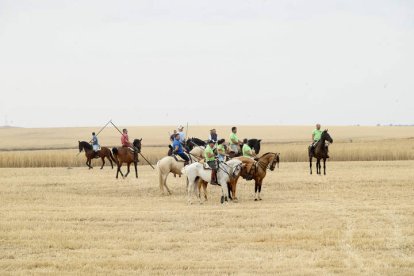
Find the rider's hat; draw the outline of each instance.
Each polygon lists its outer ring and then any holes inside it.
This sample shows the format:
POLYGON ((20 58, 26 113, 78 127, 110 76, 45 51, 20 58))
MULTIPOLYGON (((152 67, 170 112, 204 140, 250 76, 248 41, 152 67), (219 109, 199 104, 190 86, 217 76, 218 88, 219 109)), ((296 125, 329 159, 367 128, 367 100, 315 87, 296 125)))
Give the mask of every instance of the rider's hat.
POLYGON ((179 130, 185 128, 181 125, 179 125, 177 129, 179 130))
POLYGON ((213 140, 209 140, 208 142, 209 144, 211 143, 215 143, 217 142, 213 140))

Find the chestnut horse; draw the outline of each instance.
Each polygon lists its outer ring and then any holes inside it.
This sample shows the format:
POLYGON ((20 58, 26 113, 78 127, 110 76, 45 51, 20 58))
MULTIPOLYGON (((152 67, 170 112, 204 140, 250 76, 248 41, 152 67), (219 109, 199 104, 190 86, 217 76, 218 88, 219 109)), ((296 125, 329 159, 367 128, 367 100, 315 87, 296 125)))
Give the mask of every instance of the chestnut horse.
POLYGON ((95 152, 92 147, 88 142, 84 141, 78 141, 79 143, 79 152, 85 151, 85 155, 87 159, 86 164, 89 168, 90 169, 92 169, 91 160, 97 158, 101 158, 102 162, 102 164, 101 168, 102 170, 105 164, 105 158, 107 158, 110 162, 112 168, 113 170, 113 165, 112 161, 116 163, 116 161, 113 156, 110 150, 106 147, 102 147, 99 151, 95 152))
MULTIPOLYGON (((268 167, 272 171, 275 169, 276 165, 279 166, 280 157, 280 153, 271 153, 269 152, 260 157, 256 162, 253 158, 243 157, 237 157, 234 159, 238 159, 243 162, 244 166, 240 174, 241 177, 247 180, 255 180, 255 201, 262 200, 260 196, 263 179, 265 178, 268 167)), ((233 200, 237 200, 236 189, 237 179, 231 183, 231 189, 233 200)))
POLYGON ((326 159, 329 158, 328 153, 328 147, 325 145, 327 140, 329 143, 333 143, 333 139, 331 137, 328 132, 328 130, 324 130, 322 133, 321 138, 317 143, 313 151, 311 146, 309 146, 308 151, 310 167, 310 174, 312 174, 312 159, 314 156, 317 160, 316 164, 317 174, 321 174, 321 165, 320 160, 323 159, 324 176, 325 174, 326 176, 326 159))
MULTIPOLYGON (((115 146, 112 150, 113 154, 117 160, 117 171, 116 176, 117 180, 119 172, 123 178, 127 177, 130 172, 130 163, 134 163, 135 172, 136 174, 136 178, 138 178, 138 169, 137 171, 138 157, 136 160, 134 157, 134 152, 128 147, 123 147, 115 148, 115 146), (127 172, 124 176, 121 170, 121 167, 124 162, 127 164, 127 172)), ((141 149, 141 143, 142 139, 136 139, 133 141, 133 145, 137 150, 137 155, 140 153, 141 149)))

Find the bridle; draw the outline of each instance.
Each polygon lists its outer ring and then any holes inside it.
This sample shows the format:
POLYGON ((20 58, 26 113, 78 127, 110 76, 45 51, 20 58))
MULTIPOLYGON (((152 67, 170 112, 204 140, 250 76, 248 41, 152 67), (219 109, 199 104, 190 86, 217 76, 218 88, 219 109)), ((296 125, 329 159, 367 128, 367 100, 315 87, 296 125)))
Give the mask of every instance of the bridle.
POLYGON ((277 163, 278 165, 279 163, 278 158, 279 154, 277 153, 272 153, 270 154, 274 154, 274 156, 273 160, 271 164, 265 164, 265 162, 258 160, 256 164, 263 170, 266 171, 267 169, 271 169, 269 170, 273 171, 277 163))

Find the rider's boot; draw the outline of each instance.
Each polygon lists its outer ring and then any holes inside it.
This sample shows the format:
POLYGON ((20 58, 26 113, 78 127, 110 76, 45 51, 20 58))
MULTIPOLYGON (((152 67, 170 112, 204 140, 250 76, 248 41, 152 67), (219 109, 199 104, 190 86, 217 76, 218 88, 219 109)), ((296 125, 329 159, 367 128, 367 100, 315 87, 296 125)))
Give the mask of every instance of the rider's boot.
POLYGON ((211 184, 216 185, 218 185, 217 177, 217 173, 216 170, 213 169, 212 171, 211 178, 211 184))

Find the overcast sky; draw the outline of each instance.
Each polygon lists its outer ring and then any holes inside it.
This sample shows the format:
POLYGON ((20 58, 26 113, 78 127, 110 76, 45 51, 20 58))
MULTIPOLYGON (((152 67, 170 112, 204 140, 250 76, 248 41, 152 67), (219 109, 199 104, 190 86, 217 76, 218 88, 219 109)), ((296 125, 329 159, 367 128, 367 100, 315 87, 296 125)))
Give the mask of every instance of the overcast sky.
POLYGON ((414 2, 393 0, 353 1, 346 0, 308 1, 255 1, 251 0, 161 1, 73 1, 40 1, 0 0, 0 126, 7 116, 9 123, 24 127, 101 125, 111 118, 120 125, 199 124, 312 124, 316 122, 333 125, 392 123, 414 123, 414 2))

